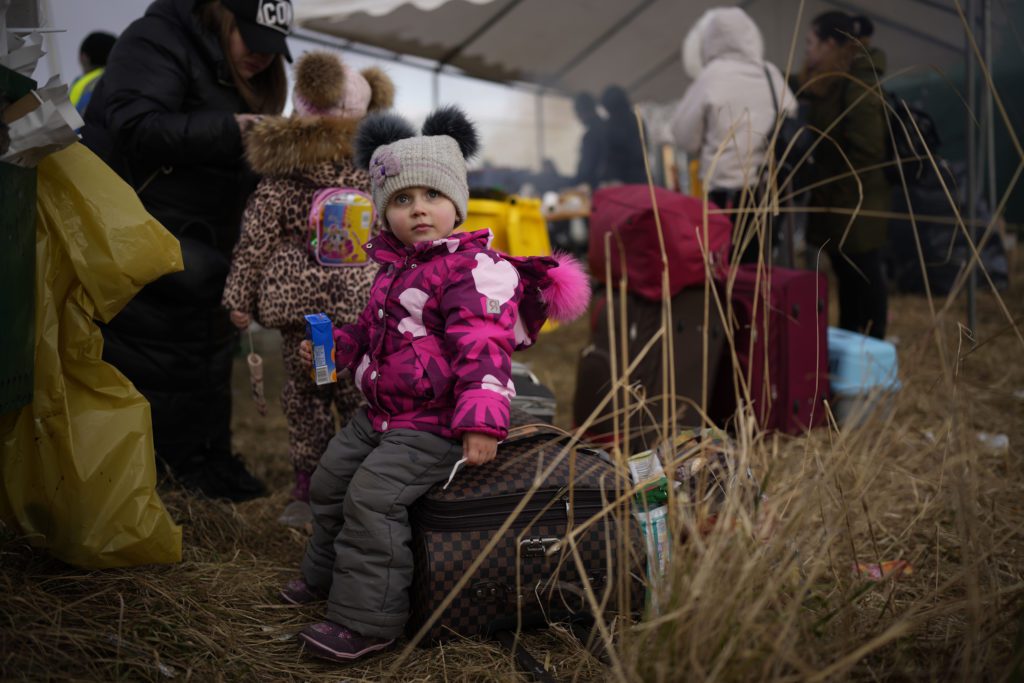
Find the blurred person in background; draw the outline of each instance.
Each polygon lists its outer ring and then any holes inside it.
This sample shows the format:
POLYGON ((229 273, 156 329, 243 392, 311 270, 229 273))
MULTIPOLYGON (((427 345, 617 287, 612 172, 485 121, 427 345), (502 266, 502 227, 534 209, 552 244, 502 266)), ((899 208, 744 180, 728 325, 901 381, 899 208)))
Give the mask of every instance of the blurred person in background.
MULTIPOLYGON (((693 80, 673 115, 670 126, 675 143, 691 157, 699 158, 700 177, 711 201, 721 208, 739 207, 745 190, 756 191, 761 181, 761 172, 769 142, 776 124, 776 100, 780 114, 794 115, 797 107, 796 99, 779 70, 764 60, 764 46, 761 32, 748 14, 738 7, 720 7, 706 11, 684 38, 682 49, 684 70, 693 80)), ((758 243, 752 242, 743 254, 743 261, 757 261, 758 243)), ((746 205, 750 205, 753 194, 747 193, 746 205)))
POLYGON ((584 133, 580 140, 579 153, 575 182, 580 185, 585 185, 592 191, 596 189, 607 173, 607 127, 597 108, 597 102, 591 94, 582 91, 574 97, 574 111, 579 121, 584 126, 584 133))
POLYGON ((231 446, 231 372, 239 335, 220 303, 232 252, 239 235, 241 213, 258 180, 243 161, 242 133, 265 114, 279 114, 285 104, 287 84, 283 62, 290 57, 285 39, 291 28, 292 10, 289 0, 157 0, 121 36, 110 55, 103 78, 98 83, 85 118, 84 142, 135 188, 146 209, 180 240, 185 269, 148 284, 109 324, 103 325, 105 359, 127 376, 150 403, 158 464, 183 486, 211 497, 239 501, 265 494, 265 485, 248 471, 231 446))
POLYGON ((71 86, 69 96, 72 103, 80 114, 84 115, 98 81, 102 75, 109 55, 116 41, 116 36, 105 32, 92 32, 84 39, 80 46, 79 61, 84 74, 74 80, 71 86))
POLYGON ((812 190, 809 205, 815 210, 808 215, 807 242, 825 248, 838 281, 839 327, 884 339, 887 319, 887 287, 882 266, 882 248, 886 242, 888 218, 850 214, 854 211, 885 212, 891 210, 891 188, 881 164, 888 159, 888 133, 884 103, 877 85, 886 70, 886 55, 868 42, 875 28, 869 18, 832 10, 815 17, 806 37, 805 63, 799 78, 801 99, 806 99, 808 125, 827 133, 831 139, 822 139, 815 150, 814 182, 824 183, 812 190), (845 209, 845 213, 824 213, 820 209, 845 209))
POLYGON ((626 91, 621 86, 613 85, 605 89, 601 97, 601 103, 608 115, 606 122, 606 144, 604 181, 631 184, 645 184, 647 180, 643 148, 638 121, 626 91))

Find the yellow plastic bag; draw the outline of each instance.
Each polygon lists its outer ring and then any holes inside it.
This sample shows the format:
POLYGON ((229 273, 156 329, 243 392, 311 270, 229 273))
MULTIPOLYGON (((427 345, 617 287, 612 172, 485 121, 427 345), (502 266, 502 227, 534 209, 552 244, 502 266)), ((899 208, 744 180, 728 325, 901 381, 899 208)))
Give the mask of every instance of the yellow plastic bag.
POLYGON ((44 159, 38 167, 36 246, 36 336, 34 394, 32 405, 0 418, 0 515, 15 522, 33 543, 74 566, 97 568, 181 561, 181 528, 174 524, 155 489, 156 475, 149 404, 123 375, 101 360, 102 336, 93 319, 108 321, 147 283, 165 274, 183 269, 179 242, 145 211, 132 189, 84 146, 76 144, 44 159))

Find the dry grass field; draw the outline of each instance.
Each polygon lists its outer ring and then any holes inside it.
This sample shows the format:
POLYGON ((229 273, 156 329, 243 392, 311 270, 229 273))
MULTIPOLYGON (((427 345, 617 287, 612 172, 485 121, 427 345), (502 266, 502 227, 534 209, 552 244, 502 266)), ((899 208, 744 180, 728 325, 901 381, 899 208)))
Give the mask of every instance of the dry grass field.
MULTIPOLYGON (((728 499, 715 532, 674 545, 669 595, 659 614, 635 624, 616 623, 607 662, 590 655, 567 631, 558 627, 524 637, 530 650, 558 680, 1020 680, 1024 647, 1024 462, 1024 345, 1018 329, 1024 314, 1024 283, 1019 271, 1001 301, 988 291, 978 295, 978 330, 966 331, 963 299, 935 303, 935 314, 922 297, 892 297, 890 334, 897 339, 903 387, 892 410, 851 431, 825 427, 799 437, 740 433, 732 454, 761 482, 766 500, 755 514, 738 495, 728 499), (854 561, 907 560, 913 572, 876 582, 855 576, 854 561), (1005 434, 1010 448, 994 448, 978 439, 979 433, 1005 434)), ((266 498, 235 506, 168 491, 164 501, 184 530, 184 558, 180 564, 101 571, 76 570, 33 550, 8 528, 0 538, 0 676, 3 680, 302 681, 339 680, 480 681, 525 680, 510 655, 493 643, 465 639, 435 648, 402 648, 348 667, 321 663, 302 654, 293 635, 320 614, 318 608, 279 605, 274 593, 296 570, 305 535, 275 521, 288 499, 290 483, 284 418, 273 400, 266 418, 257 415, 248 396, 244 361, 237 360, 235 433, 238 448, 274 492, 266 498)), ((568 428, 577 354, 588 339, 585 321, 546 334, 536 348, 519 355, 558 396, 558 424, 568 428)), ((268 396, 276 396, 281 380, 276 338, 269 331, 255 337, 268 369, 268 396)), ((681 507, 674 528, 684 531, 695 523, 681 507)))

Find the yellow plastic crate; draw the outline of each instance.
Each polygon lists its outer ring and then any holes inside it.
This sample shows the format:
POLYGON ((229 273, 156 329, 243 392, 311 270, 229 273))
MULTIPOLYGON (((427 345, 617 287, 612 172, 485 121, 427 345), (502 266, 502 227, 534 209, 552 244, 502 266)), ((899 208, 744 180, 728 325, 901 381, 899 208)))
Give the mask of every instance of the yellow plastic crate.
POLYGON ((492 248, 512 256, 547 256, 551 254, 551 247, 546 222, 542 213, 540 200, 515 196, 510 196, 504 200, 470 199, 468 203, 468 215, 464 224, 459 227, 459 231, 470 231, 487 228, 491 229, 494 236, 492 248))

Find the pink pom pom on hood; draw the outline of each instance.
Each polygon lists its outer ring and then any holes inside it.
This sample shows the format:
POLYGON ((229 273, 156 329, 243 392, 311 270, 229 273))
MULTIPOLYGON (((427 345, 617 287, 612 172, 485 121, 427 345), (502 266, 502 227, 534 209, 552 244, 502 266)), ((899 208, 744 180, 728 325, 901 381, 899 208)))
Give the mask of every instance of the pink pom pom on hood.
POLYGON ((521 328, 516 349, 526 348, 535 342, 545 321, 551 319, 560 322, 569 322, 579 317, 588 310, 590 298, 590 280, 578 260, 565 252, 557 252, 550 256, 523 257, 507 256, 503 257, 515 266, 524 283, 523 296, 519 304, 519 324, 521 328))
POLYGON ((578 318, 586 312, 590 304, 591 291, 589 278, 576 258, 566 252, 555 252, 552 257, 558 262, 558 266, 547 271, 550 283, 542 288, 541 295, 550 318, 559 322, 570 322, 578 318))

